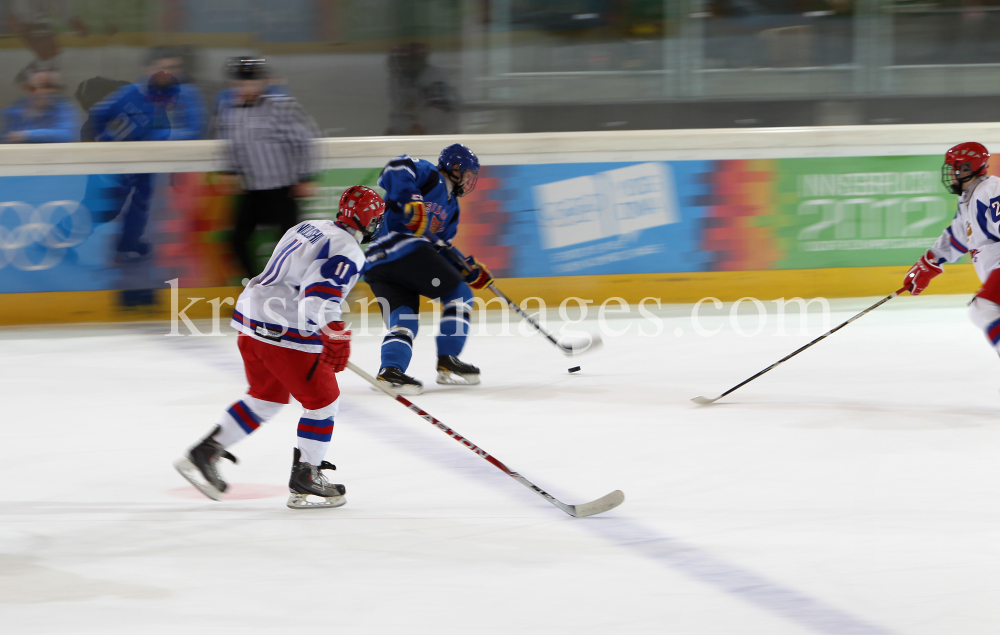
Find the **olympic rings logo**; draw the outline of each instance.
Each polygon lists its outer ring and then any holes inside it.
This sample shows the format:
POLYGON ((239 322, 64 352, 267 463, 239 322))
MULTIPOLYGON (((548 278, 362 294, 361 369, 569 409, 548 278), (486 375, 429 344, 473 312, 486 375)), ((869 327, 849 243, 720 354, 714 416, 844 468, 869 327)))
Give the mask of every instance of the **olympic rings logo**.
POLYGON ((0 270, 9 265, 23 271, 36 271, 50 269, 60 264, 68 249, 80 245, 91 233, 93 224, 89 210, 78 201, 62 200, 48 202, 36 207, 28 203, 19 201, 0 202, 0 270), (10 223, 12 216, 16 223, 10 223))

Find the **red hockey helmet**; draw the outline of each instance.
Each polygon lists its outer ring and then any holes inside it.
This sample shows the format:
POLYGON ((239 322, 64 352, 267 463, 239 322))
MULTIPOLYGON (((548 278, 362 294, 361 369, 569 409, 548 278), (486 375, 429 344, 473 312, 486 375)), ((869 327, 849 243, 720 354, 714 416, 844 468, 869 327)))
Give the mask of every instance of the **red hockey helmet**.
POLYGON ((363 238, 362 243, 369 242, 377 231, 384 215, 385 207, 384 201, 378 193, 370 188, 359 185, 348 187, 342 195, 339 202, 337 221, 348 227, 361 231, 363 238))
POLYGON ((942 181, 947 190, 954 194, 961 194, 964 184, 978 176, 987 174, 990 154, 984 145, 976 142, 964 142, 953 147, 947 151, 942 169, 942 181))

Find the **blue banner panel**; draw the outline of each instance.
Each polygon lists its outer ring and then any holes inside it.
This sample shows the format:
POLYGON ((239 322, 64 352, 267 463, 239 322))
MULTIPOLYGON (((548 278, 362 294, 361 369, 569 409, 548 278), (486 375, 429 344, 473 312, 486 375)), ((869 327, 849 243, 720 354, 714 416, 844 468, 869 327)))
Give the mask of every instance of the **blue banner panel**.
POLYGON ((505 241, 514 251, 509 265, 512 277, 532 277, 705 271, 709 260, 700 249, 701 223, 709 187, 704 177, 713 163, 708 161, 681 162, 597 163, 505 166, 496 170, 505 191, 503 207, 511 221, 505 241))
POLYGON ((0 177, 0 293, 98 290, 111 288, 114 274, 108 267, 108 243, 115 230, 97 221, 84 200, 89 176, 39 176, 35 177, 0 177))

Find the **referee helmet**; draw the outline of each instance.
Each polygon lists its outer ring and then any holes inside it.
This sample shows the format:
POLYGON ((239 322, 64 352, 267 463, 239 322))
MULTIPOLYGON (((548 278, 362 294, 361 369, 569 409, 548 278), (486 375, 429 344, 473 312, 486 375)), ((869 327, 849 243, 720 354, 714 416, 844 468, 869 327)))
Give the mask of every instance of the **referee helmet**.
POLYGON ((254 80, 265 79, 268 75, 268 70, 266 62, 263 58, 245 57, 230 58, 227 62, 227 73, 232 79, 239 80, 254 80))

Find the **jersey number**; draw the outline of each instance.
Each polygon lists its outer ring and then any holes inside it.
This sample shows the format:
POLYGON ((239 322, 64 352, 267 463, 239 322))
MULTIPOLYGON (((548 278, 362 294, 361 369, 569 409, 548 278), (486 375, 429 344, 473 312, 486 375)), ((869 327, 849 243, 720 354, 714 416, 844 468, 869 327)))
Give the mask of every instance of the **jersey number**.
POLYGON ((358 272, 357 267, 353 261, 343 256, 338 255, 329 259, 323 265, 321 269, 322 277, 332 280, 338 285, 345 285, 358 272))
POLYGON ((995 223, 1000 223, 1000 197, 997 197, 990 200, 990 210, 992 221, 995 223))

